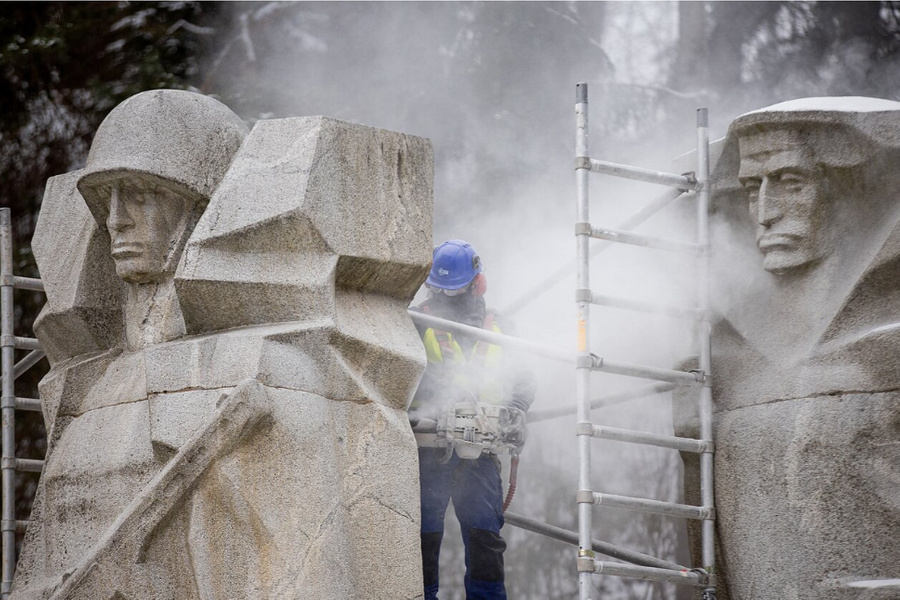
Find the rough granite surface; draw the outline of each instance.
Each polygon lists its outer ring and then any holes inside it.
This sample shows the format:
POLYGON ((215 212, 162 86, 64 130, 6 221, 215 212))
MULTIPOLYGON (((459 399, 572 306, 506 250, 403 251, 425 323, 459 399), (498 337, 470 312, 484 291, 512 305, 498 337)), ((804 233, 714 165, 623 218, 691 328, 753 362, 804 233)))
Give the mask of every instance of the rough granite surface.
POLYGON ((85 170, 50 179, 33 246, 49 297, 36 330, 53 366, 40 386, 49 447, 11 597, 15 599, 181 599, 413 600, 421 598, 417 449, 405 412, 425 365, 424 350, 405 308, 427 274, 431 256, 432 153, 428 140, 319 117, 260 121, 240 144, 217 144, 217 132, 243 136, 228 108, 195 94, 161 92, 129 102, 103 125, 85 170), (116 136, 140 134, 163 147, 175 144, 169 156, 149 155, 145 145, 122 139, 120 162, 113 161, 116 136), (207 156, 183 155, 200 140, 214 140, 207 156), (157 136, 133 128, 165 128, 157 136), (91 197, 89 211, 78 188, 91 197), (177 208, 161 214, 158 206, 177 208))
MULTIPOLYGON (((738 600, 843 600, 900 599, 898 585, 872 587, 874 581, 900 578, 900 208, 897 163, 900 158, 900 104, 880 100, 876 110, 853 112, 851 103, 821 102, 810 99, 743 115, 732 124, 713 174, 713 252, 717 290, 714 302, 722 318, 713 328, 713 373, 719 598, 738 600)), ((680 393, 676 399, 676 433, 696 435, 696 413, 680 393)), ((687 502, 699 502, 698 460, 685 455, 687 502)), ((696 549, 700 529, 691 528, 696 549)))

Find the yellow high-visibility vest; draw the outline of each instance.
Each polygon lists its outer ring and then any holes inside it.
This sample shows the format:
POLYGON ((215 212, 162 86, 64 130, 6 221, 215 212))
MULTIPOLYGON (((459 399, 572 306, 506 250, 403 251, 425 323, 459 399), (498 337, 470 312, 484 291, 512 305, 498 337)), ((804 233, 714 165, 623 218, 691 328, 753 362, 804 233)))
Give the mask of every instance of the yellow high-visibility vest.
MULTIPOLYGON (((503 400, 503 387, 500 370, 503 356, 502 347, 477 340, 467 356, 451 333, 430 328, 425 331, 423 339, 429 364, 451 370, 453 383, 471 392, 478 401, 487 404, 500 404, 503 400)), ((500 334, 502 329, 492 322, 489 329, 500 334)))

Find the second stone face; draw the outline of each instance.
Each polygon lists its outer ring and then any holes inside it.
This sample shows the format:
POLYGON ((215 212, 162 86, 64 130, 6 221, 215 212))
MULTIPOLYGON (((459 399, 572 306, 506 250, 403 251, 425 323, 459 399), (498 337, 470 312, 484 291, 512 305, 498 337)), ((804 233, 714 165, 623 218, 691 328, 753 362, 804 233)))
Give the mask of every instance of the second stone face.
MULTIPOLYGON (((742 115, 732 124, 713 174, 712 252, 715 284, 714 305, 721 318, 713 329, 712 381, 715 404, 715 485, 721 582, 719 597, 740 600, 775 597, 802 600, 842 600, 898 597, 896 587, 867 596, 860 580, 891 580, 900 561, 898 486, 900 479, 900 454, 893 448, 900 434, 899 373, 897 358, 900 348, 900 205, 896 198, 900 175, 900 103, 864 98, 805 98, 742 115)), ((696 457, 686 457, 686 494, 690 502, 699 502, 696 457)))

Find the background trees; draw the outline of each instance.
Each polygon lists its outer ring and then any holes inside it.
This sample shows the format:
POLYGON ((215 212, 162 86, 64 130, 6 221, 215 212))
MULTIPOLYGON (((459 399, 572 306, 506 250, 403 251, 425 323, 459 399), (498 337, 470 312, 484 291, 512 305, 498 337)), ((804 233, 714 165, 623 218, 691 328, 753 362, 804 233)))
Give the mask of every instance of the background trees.
MULTIPOLYGON (((814 95, 868 95, 900 100, 900 2, 708 2, 666 3, 477 3, 282 3, 119 2, 115 3, 6 3, 0 21, 0 204, 13 208, 18 275, 38 276, 28 246, 47 177, 82 166, 94 129, 113 106, 138 91, 163 87, 188 88, 216 95, 248 121, 279 116, 321 114, 429 137, 435 146, 435 241, 464 236, 480 250, 488 269, 490 301, 501 309, 571 257, 571 179, 573 85, 580 80, 591 84, 592 153, 613 160, 660 168, 693 145, 693 109, 708 105, 714 138, 739 114, 775 102, 814 95)), ((515 510, 570 528, 574 526, 571 423, 537 424, 523 458, 515 510)), ((510 532, 509 570, 513 598, 569 598, 575 582, 569 554, 561 546, 521 532, 510 532)), ((681 333, 660 322, 645 320, 626 330, 619 315, 598 320, 597 336, 606 352, 621 359, 668 364, 691 349, 680 345, 681 333)), ((623 454, 613 446, 603 446, 597 477, 622 492, 674 495, 671 456, 623 454)), ((611 250, 593 280, 623 287, 634 295, 678 293, 678 265, 648 264, 611 250), (637 266, 651 274, 638 279, 637 266)), ((522 336, 568 346, 572 284, 553 286, 515 317, 522 336)), ((603 521, 597 535, 647 551, 654 548, 677 559, 672 524, 624 520, 614 514, 603 521)), ((597 221, 614 225, 650 197, 642 187, 597 187, 597 221)), ((20 412, 17 422, 20 455, 39 458, 44 451, 40 418, 20 412)), ((546 373, 536 408, 567 402, 572 377, 567 370, 546 373)), ((643 407, 655 416, 648 421, 627 409, 608 408, 604 419, 665 428, 667 400, 659 397, 643 407)), ((17 334, 28 335, 43 298, 21 290, 17 295, 17 334)), ((603 581, 605 597, 675 597, 672 589, 656 590, 603 581)), ((26 517, 35 479, 23 475, 19 518, 26 517)), ((34 398, 39 369, 18 381, 17 394, 34 398)), ((448 572, 460 569, 459 549, 447 548, 448 572)), ((627 383, 601 378, 597 387, 614 391, 627 383)), ((663 215, 662 228, 671 227, 678 215, 663 215)), ((448 587, 445 598, 460 598, 458 588, 448 587)))

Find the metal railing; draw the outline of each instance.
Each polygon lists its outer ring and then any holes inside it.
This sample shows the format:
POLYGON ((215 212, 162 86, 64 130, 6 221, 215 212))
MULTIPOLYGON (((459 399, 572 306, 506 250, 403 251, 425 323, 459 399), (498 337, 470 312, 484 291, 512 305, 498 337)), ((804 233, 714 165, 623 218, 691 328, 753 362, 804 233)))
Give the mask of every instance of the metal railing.
POLYGON ((16 564, 16 534, 25 532, 27 521, 15 519, 15 472, 41 472, 45 461, 19 458, 15 456, 15 410, 41 411, 40 401, 36 399, 15 397, 15 380, 45 356, 37 339, 14 336, 14 288, 44 292, 43 285, 39 279, 13 276, 14 259, 10 208, 2 208, 0 212, 0 383, 0 412, 2 416, 2 457, 0 461, 0 494, 2 498, 2 520, 0 524, 0 535, 2 539, 2 573, 0 577, 0 599, 5 600, 10 595, 16 564), (32 350, 21 361, 15 362, 16 349, 32 350))
MULTIPOLYGON (((709 141, 706 109, 699 109, 697 115, 697 173, 682 175, 660 172, 592 159, 589 155, 588 85, 580 82, 576 87, 576 142, 575 147, 577 280, 575 294, 577 318, 577 347, 576 370, 577 418, 576 432, 579 454, 579 489, 576 495, 578 510, 579 548, 577 560, 580 600, 591 600, 593 594, 592 575, 603 574, 693 585, 701 588, 704 600, 715 600, 715 583, 713 470, 712 409, 710 365, 709 252, 709 141), (591 400, 590 373, 596 369, 597 356, 590 352, 590 304, 602 305, 693 320, 699 325, 699 368, 689 373, 696 380, 700 398, 701 440, 695 440, 605 427, 591 422, 591 409, 597 403, 591 400), (592 508, 596 505, 702 520, 702 568, 676 573, 666 569, 626 566, 596 560, 592 540, 592 508), (591 483, 591 441, 593 437, 701 453, 701 506, 697 507, 649 499, 620 496, 594 492, 591 483), (614 298, 594 293, 590 286, 590 239, 693 255, 697 260, 697 308, 668 307, 614 298), (697 199, 697 243, 686 243, 591 225, 589 216, 589 176, 592 172, 657 184, 694 192, 697 199)), ((668 378, 662 380, 678 384, 683 380, 668 378)))

